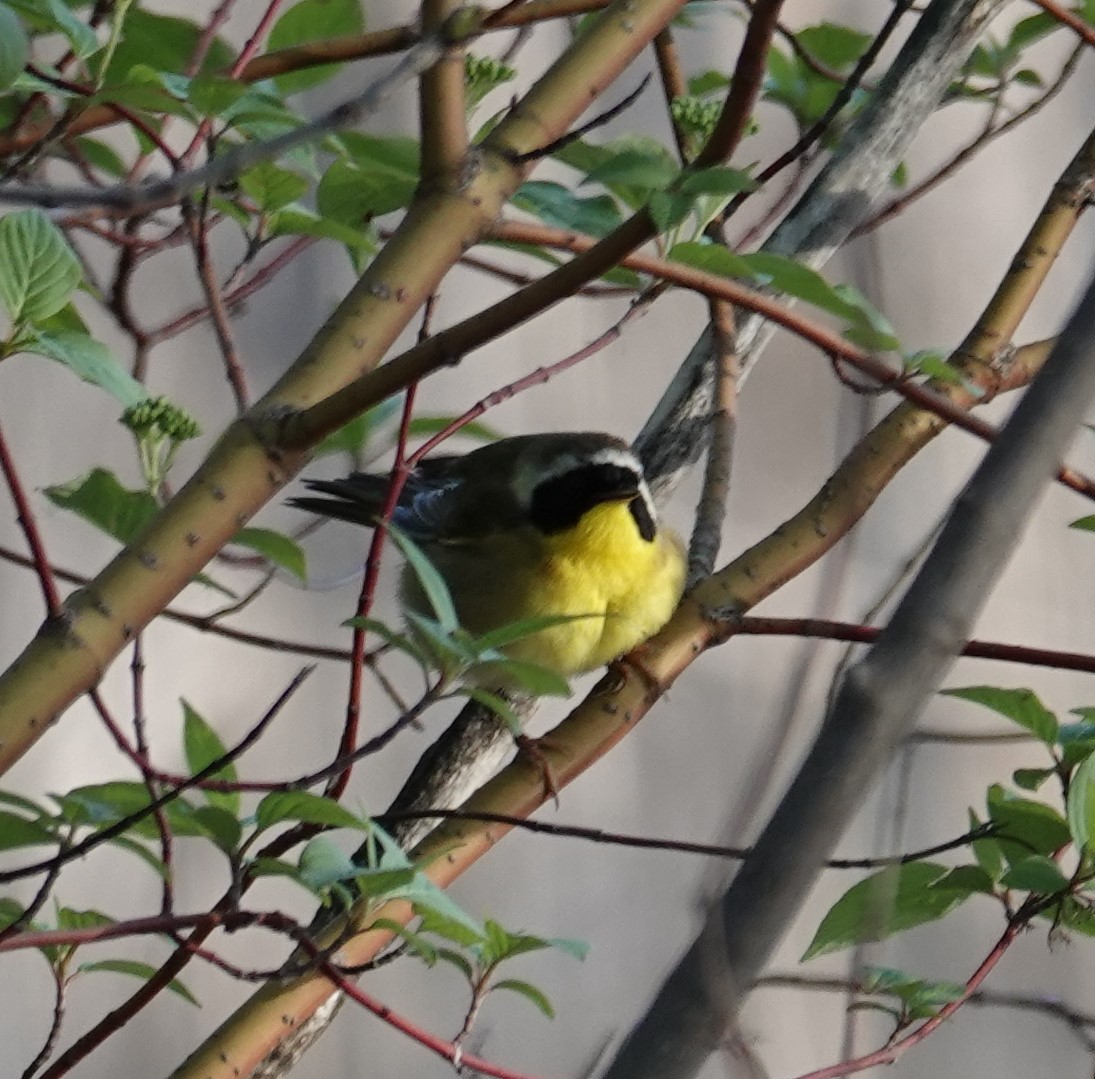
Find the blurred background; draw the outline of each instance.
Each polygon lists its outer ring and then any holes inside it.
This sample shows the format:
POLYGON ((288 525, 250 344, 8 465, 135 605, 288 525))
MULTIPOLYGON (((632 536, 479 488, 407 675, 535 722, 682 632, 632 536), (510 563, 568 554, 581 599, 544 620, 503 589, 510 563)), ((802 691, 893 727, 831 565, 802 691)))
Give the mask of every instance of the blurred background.
MULTIPOLYGON (((592 950, 583 964, 554 951, 523 958, 511 971, 543 989, 559 1013, 550 1023, 513 994, 492 995, 468 1048, 535 1075, 580 1076, 632 1025, 699 924, 706 899, 732 869, 697 856, 514 833, 452 889, 466 910, 530 933, 587 940, 592 950)), ((746 843, 766 818, 817 728, 842 645, 741 636, 701 657, 634 733, 538 816, 618 832, 719 843, 746 843)), ((945 184, 842 252, 824 271, 829 281, 855 284, 892 320, 906 348, 953 348, 970 328, 1095 114, 1095 58, 1088 54, 1064 91, 1036 119, 987 147, 945 184)), ((811 498, 851 445, 893 403, 842 387, 824 358, 780 331, 741 392, 722 564, 767 534, 811 498)), ((0 415, 57 566, 92 575, 114 554, 114 544, 37 493, 102 464, 137 485, 131 442, 112 401, 58 366, 22 355, 4 363, 0 415)), ((948 431, 903 470, 850 538, 754 613, 859 620, 896 585, 984 451, 968 434, 948 431)), ((609 347, 570 372, 493 409, 485 419, 502 434, 599 428, 633 438, 708 317, 703 299, 676 291, 609 347)), ((962 834, 987 785, 1040 762, 1031 744, 929 738, 911 740, 868 799, 838 851, 848 857, 909 851, 962 834)), ((160 618, 145 633, 150 738, 157 761, 179 768, 180 697, 202 713, 231 745, 265 712, 303 660, 206 635, 160 618)), ((980 638, 1084 652, 1095 642, 1095 538, 1066 526, 1091 510, 1075 493, 1050 489, 976 628, 980 638)), ((970 1007, 890 1069, 899 1077, 1089 1075, 1091 1049, 1058 1018, 1010 1008, 970 1007)), ((976 968, 1004 926, 997 904, 976 898, 943 921, 864 950, 798 964, 824 912, 859 875, 826 872, 771 965, 774 975, 845 979, 854 959, 960 983, 976 968)), ((884 1042, 891 1020, 875 1011, 846 1014, 843 992, 762 986, 746 1005, 740 1033, 770 1076, 793 1076, 884 1042)), ((250 301, 233 323, 256 397, 283 372, 356 278, 341 247, 317 243, 250 301)), ((627 297, 571 300, 426 381, 417 397, 419 415, 457 414, 503 383, 584 346, 624 314, 627 297)), ((307 540, 312 588, 282 578, 230 622, 241 628, 345 647, 366 534, 333 524, 307 540)), ((168 993, 76 1070, 85 1079, 170 1072, 252 989, 195 963, 183 979, 203 1004, 199 1010, 168 993)), ((326 763, 344 720, 345 666, 324 661, 240 769, 249 778, 278 778, 326 763)), ((233 416, 212 331, 203 324, 155 349, 148 381, 197 416, 205 435, 183 448, 174 476, 181 483, 233 416)), ((6 776, 5 787, 36 795, 131 774, 84 700, 6 776)), ((298 1076, 445 1076, 451 1069, 351 1005, 295 1071, 298 1076)), ((1045 926, 1021 938, 991 977, 991 989, 1048 997, 1095 1014, 1095 969, 1088 940, 1048 947, 1045 926)), ((158 910, 159 879, 121 852, 102 851, 66 870, 57 889, 65 903, 132 917, 158 910)), ((467 1003, 457 972, 404 960, 369 977, 368 990, 439 1035, 455 1034, 467 1003)), ((11 1069, 21 1069, 41 1044, 51 1017, 52 981, 38 954, 5 956, 0 1040, 11 1069)), ((1087 214, 1017 336, 1020 343, 1056 333, 1095 263, 1095 219, 1087 214)), ((423 750, 450 720, 454 707, 431 710, 423 725, 356 769, 347 805, 381 812, 423 750)), ((1029 686, 1057 713, 1095 703, 1095 680, 1081 674, 962 659, 947 684, 1029 686)), ((728 4, 709 4, 676 36, 687 72, 732 66, 744 25, 728 4)), ((202 301, 188 252, 157 258, 135 284, 134 301, 154 325, 202 301)), ((0 664, 16 657, 36 628, 42 603, 33 573, 0 560, 0 664)), ((950 157, 980 129, 985 108, 958 102, 938 112, 905 157, 913 182, 950 157)), ((201 911, 228 883, 223 860, 184 839, 177 848, 177 908, 201 911)), ((441 328, 509 293, 512 285, 459 266, 442 284, 433 327, 441 328)), ((105 973, 76 983, 67 1005, 63 1045, 132 991, 132 981, 105 973)), ((481 119, 527 86, 569 39, 565 20, 542 25, 520 52, 519 78, 484 104, 481 119)), ((783 18, 795 28, 830 19, 875 33, 888 6, 789 0, 783 18)), ((940 697, 921 719, 925 731, 970 736, 1004 729, 985 709, 940 697)), ((764 105, 735 165, 769 161, 796 137, 786 113, 764 105)), ((605 139, 638 128, 671 140, 660 96, 652 87, 603 133, 605 139)), ((250 934, 221 940, 224 955, 247 966, 275 966, 286 954, 282 940, 250 934)), ((385 59, 356 63, 300 106, 315 114, 392 64, 385 59)), ((365 128, 374 133, 415 133, 416 97, 405 88, 365 128)), ((281 905, 307 922, 314 902, 299 887, 264 883, 248 902, 281 905)), ((123 716, 129 703, 128 655, 109 670, 101 689, 123 716)), ((693 478, 675 494, 666 516, 687 533, 699 484, 693 478)), ((1054 74, 1074 44, 1067 32, 1038 45, 1039 70, 1054 74)), ((367 5, 369 30, 406 21, 411 6, 378 0, 367 5)), ((96 334, 127 359, 128 341, 89 303, 80 305, 96 334)), ((223 33, 237 43, 246 37, 261 5, 242 2, 223 33)), ((288 530, 302 523, 297 512, 274 503, 254 523, 288 530)), ((166 944, 138 940, 111 950, 155 963, 166 955, 166 944)), ((1095 436, 1080 432, 1069 462, 1095 471, 1095 436)), ((371 691, 364 709, 364 731, 384 726, 391 708, 371 691)), ((205 613, 222 601, 193 585, 175 606, 205 613)), ((0 546, 24 550, 13 512, 0 509, 0 546)), ((604 100, 626 94, 653 65, 647 52, 604 100)), ((726 1057, 710 1060, 703 1079, 750 1073, 726 1057)), ((546 703, 532 726, 542 732, 567 711, 568 702, 546 703)), ((387 560, 381 609, 393 620, 394 560, 387 560)), ((246 590, 254 575, 217 565, 216 578, 246 590)), ((227 241, 214 250, 217 266, 230 268, 242 252, 227 241)), ((765 211, 759 198, 731 227, 734 236, 765 211)), ((499 33, 479 49, 501 54, 513 36, 499 33)), ((1004 398, 983 413, 999 422, 1015 402, 1004 398)), ((337 474, 345 463, 328 458, 307 474, 337 474)), ((508 255, 508 264, 539 275, 541 264, 508 255)), ((1019 3, 1005 11, 1005 23, 1034 12, 1019 3)), ((573 175, 547 162, 536 178, 573 175)), ((194 16, 183 3, 155 8, 194 16)), ((414 340, 416 320, 393 351, 414 340)), ((88 241, 91 262, 107 254, 88 241)))

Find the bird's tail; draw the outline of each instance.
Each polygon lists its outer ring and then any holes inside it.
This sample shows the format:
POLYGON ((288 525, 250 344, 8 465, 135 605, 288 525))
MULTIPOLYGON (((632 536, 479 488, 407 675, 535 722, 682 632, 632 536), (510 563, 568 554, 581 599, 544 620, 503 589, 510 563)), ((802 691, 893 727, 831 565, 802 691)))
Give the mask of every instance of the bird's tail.
POLYGON ((334 480, 323 480, 309 479, 304 481, 308 489, 330 497, 298 497, 287 500, 289 505, 309 512, 370 527, 374 525, 381 511, 388 486, 388 477, 355 472, 347 478, 334 480))

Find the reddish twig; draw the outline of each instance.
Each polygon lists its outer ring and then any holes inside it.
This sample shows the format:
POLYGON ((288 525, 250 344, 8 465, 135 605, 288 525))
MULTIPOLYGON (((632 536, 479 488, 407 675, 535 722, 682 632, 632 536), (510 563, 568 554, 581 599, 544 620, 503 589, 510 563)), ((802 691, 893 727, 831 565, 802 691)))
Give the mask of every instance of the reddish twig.
POLYGON ((50 1026, 42 1047, 28 1066, 24 1069, 21 1079, 32 1079, 51 1056, 59 1037, 63 1020, 66 985, 65 978, 61 971, 51 965, 50 969, 54 984, 54 1000, 50 1026))
POLYGON ((1087 46, 1095 46, 1095 28, 1078 15, 1062 6, 1054 0, 1031 0, 1029 1, 1039 7, 1053 18, 1070 29, 1082 39, 1087 46))
MULTIPOLYGON (((252 36, 244 46, 228 73, 228 78, 238 79, 244 69, 257 52, 260 44, 268 32, 283 0, 269 0, 252 36)), ((198 150, 207 138, 212 129, 213 117, 205 117, 199 124, 187 148, 180 157, 185 168, 192 164, 198 150)))
MULTIPOLYGON (((209 622, 208 616, 191 614, 166 607, 160 614, 163 618, 246 645, 317 659, 331 660, 337 662, 348 662, 351 657, 349 650, 280 638, 250 632, 209 622)), ((0 545, 0 558, 28 569, 35 569, 34 560, 0 545)), ((63 568, 51 567, 56 579, 82 586, 88 584, 89 578, 63 568)))
MULTIPOLYGON (((779 173, 787 166, 803 157, 821 138, 849 102, 901 20, 911 6, 913 0, 898 0, 893 5, 884 25, 857 62, 848 79, 844 81, 830 105, 819 119, 799 137, 796 143, 767 166, 756 177, 758 185, 762 185, 779 173)), ((752 191, 742 191, 732 199, 721 216, 722 222, 733 214, 750 195, 752 191)))
POLYGON ((1003 136, 1033 116, 1058 95, 1075 69, 1084 51, 1084 45, 1078 45, 1069 56, 1054 82, 1031 103, 1002 123, 987 128, 934 172, 900 196, 893 199, 853 230, 851 237, 855 238, 869 232, 904 211, 909 205, 934 189, 990 143, 1003 136))
POLYGON ((962 995, 956 1000, 948 1003, 936 1014, 907 1035, 871 1053, 801 1075, 797 1079, 832 1079, 860 1072, 877 1065, 893 1063, 911 1048, 924 1040, 956 1012, 982 984, 1037 911, 1037 904, 1029 904, 1026 908, 1011 918, 1004 932, 986 957, 966 983, 962 995))
MULTIPOLYGON (((873 643, 882 631, 876 627, 819 619, 770 618, 746 616, 739 623, 738 632, 747 635, 767 635, 808 637, 866 644, 873 643)), ((966 656, 1091 673, 1095 673, 1095 655, 1037 648, 971 639, 960 654, 966 656)))
MULTIPOLYGON (((304 250, 316 242, 315 237, 303 236, 294 239, 268 263, 255 270, 247 281, 227 293, 224 299, 224 307, 230 312, 241 303, 271 281, 283 269, 304 250)), ((211 313, 208 304, 195 308, 158 327, 146 332, 150 344, 157 344, 208 319, 211 313)))
MULTIPOLYGON (((144 680, 145 666, 143 648, 143 636, 139 634, 135 636, 131 667, 132 707, 135 742, 141 765, 142 778, 151 802, 161 794, 151 764, 150 748, 147 740, 144 698, 144 680)), ((164 807, 158 805, 153 814, 159 835, 161 858, 163 865, 161 892, 161 913, 169 916, 173 909, 173 835, 169 826, 164 807)))
MULTIPOLYGON (((329 961, 319 962, 319 969, 336 987, 357 1003, 392 1027, 449 1062, 458 1070, 466 1068, 499 1079, 537 1079, 537 1077, 493 1064, 479 1057, 464 1053, 459 1045, 433 1035, 366 993, 329 961)), ((313 947, 310 951, 318 958, 319 952, 313 947)))
POLYGON ((0 470, 3 474, 16 510, 17 519, 26 539, 49 617, 56 618, 61 614, 62 602, 53 573, 35 517, 17 471, 14 459, 2 430, 0 428, 0 470))
POLYGON ((775 30, 782 0, 754 0, 752 12, 731 80, 730 89, 712 134, 693 162, 698 169, 720 164, 731 158, 748 128, 750 118, 761 89, 766 71, 768 48, 775 30))
POLYGON ((208 191, 197 208, 187 201, 181 205, 189 227, 198 275, 204 292, 224 365, 226 377, 231 388, 237 409, 241 413, 247 409, 249 397, 244 371, 232 331, 229 314, 212 262, 208 240, 208 221, 205 214, 208 191))
MULTIPOLYGON (((162 793, 141 809, 97 830, 94 834, 60 852, 52 858, 18 868, 0 872, 0 883, 8 883, 41 872, 48 872, 56 862, 67 862, 85 855, 98 846, 121 835, 151 814, 237 759, 253 745, 315 668, 306 666, 298 672, 267 711, 236 745, 175 787, 162 793)), ((106 725, 124 752, 132 758, 134 754, 121 732, 110 716, 97 691, 88 692, 106 725)))
POLYGON ((437 446, 490 409, 535 386, 543 385, 553 377, 587 359, 620 338, 625 327, 631 321, 645 313, 649 301, 637 299, 621 319, 588 345, 560 360, 542 367, 492 392, 452 421, 423 444, 408 459, 408 467, 413 467, 437 446))

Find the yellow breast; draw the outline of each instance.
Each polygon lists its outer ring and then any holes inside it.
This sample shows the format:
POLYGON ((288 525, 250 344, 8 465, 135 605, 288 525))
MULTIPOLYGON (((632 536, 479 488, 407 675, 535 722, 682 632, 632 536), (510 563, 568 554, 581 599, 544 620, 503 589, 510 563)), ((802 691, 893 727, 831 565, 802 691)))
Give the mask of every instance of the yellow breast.
POLYGON ((529 594, 527 615, 576 615, 575 620, 539 633, 506 649, 512 656, 552 668, 567 676, 603 665, 633 648, 661 628, 675 609, 684 587, 685 559, 679 537, 663 527, 652 542, 643 539, 625 502, 598 505, 583 516, 576 527, 546 538, 544 561, 529 594))

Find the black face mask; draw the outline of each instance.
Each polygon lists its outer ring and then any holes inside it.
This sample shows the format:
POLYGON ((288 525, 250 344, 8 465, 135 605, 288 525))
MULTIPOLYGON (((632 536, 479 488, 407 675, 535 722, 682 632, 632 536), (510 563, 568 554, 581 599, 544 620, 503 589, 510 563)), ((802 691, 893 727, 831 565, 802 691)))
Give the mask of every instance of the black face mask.
POLYGON ((645 501, 639 493, 639 477, 634 470, 610 463, 593 463, 572 470, 542 482, 534 488, 528 513, 534 525, 547 535, 556 534, 575 526, 588 511, 605 502, 628 500, 629 509, 643 539, 649 542, 655 538, 656 527, 645 501))

